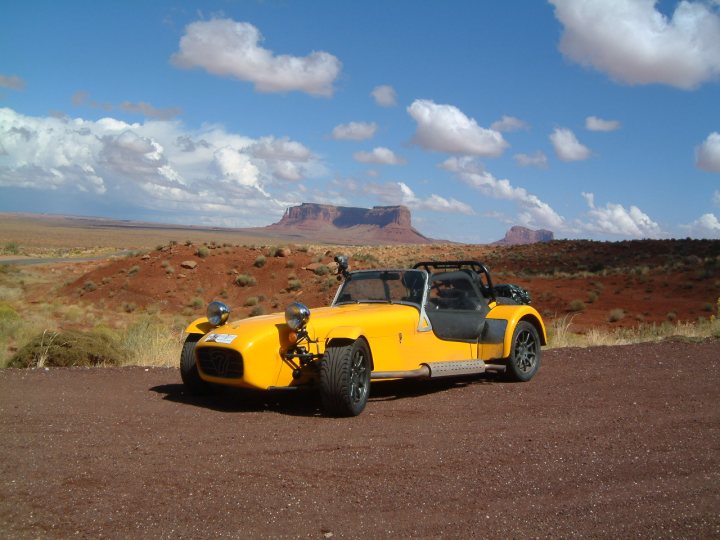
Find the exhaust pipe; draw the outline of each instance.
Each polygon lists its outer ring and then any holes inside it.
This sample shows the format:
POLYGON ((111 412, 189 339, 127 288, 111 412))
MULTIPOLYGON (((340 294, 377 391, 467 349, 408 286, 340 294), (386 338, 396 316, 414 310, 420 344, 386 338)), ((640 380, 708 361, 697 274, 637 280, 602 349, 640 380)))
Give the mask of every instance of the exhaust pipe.
POLYGON ((371 379, 393 379, 416 378, 436 378, 462 376, 479 374, 489 371, 505 371, 505 366, 492 364, 487 364, 481 360, 469 360, 465 361, 434 362, 422 364, 418 369, 405 371, 397 371, 371 372, 371 379))

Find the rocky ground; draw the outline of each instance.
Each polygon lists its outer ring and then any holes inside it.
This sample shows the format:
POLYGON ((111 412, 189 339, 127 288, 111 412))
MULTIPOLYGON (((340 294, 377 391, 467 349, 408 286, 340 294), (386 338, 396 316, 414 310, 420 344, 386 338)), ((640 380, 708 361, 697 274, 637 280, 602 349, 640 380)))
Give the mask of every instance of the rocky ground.
POLYGON ((323 418, 312 395, 225 394, 200 400, 184 394, 177 370, 134 368, 100 369, 0 370, 0 536, 4 538, 215 538, 548 537, 720 537, 720 340, 695 343, 676 341, 608 348, 547 350, 538 376, 527 384, 509 384, 490 377, 458 382, 410 382, 375 384, 367 409, 356 419, 323 418))

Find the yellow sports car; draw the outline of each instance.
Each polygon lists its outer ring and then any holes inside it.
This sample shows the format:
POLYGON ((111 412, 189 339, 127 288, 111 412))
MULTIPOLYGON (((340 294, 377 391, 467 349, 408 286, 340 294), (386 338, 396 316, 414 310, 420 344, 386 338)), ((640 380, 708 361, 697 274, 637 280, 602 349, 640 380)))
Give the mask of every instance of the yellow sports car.
POLYGON ((539 312, 529 305, 529 294, 522 288, 511 285, 494 286, 487 268, 477 261, 420 262, 411 269, 393 269, 348 271, 347 258, 339 255, 336 259, 342 280, 331 306, 311 309, 300 303, 291 303, 284 312, 229 322, 229 308, 221 302, 211 302, 206 316, 188 325, 180 362, 181 377, 188 390, 199 393, 210 391, 215 384, 263 390, 311 387, 319 391, 325 413, 334 416, 356 416, 366 407, 372 380, 469 376, 490 371, 503 372, 510 380, 529 381, 540 367, 541 346, 547 343, 546 329, 539 312))

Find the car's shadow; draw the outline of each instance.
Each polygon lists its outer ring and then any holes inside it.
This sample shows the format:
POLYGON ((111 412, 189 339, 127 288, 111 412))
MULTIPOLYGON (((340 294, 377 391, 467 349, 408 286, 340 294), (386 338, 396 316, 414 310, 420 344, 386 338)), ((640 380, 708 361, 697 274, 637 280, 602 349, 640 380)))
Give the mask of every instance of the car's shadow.
MULTIPOLYGON (((216 387, 209 394, 199 395, 188 392, 183 384, 174 383, 155 386, 148 389, 162 395, 164 400, 221 412, 235 413, 268 411, 295 416, 324 416, 318 391, 311 389, 255 391, 225 387, 216 387)), ((494 384, 503 379, 496 375, 490 373, 468 378, 449 378, 430 380, 408 380, 376 381, 372 383, 368 406, 375 402, 405 399, 431 394, 445 392, 457 388, 474 385, 494 384)))

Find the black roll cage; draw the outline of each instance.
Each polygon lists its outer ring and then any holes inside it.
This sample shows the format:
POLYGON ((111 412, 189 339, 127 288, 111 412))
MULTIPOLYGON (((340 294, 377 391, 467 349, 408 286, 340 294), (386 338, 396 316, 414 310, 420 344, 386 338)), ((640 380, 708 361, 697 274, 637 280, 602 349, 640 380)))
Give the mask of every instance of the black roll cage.
POLYGON ((482 262, 474 261, 456 260, 458 261, 429 261, 419 262, 414 265, 412 269, 423 269, 428 272, 431 280, 433 274, 437 273, 437 270, 449 271, 450 270, 469 270, 475 273, 477 282, 483 292, 487 292, 489 299, 493 301, 497 300, 496 292, 488 269, 482 262), (481 275, 485 278, 487 285, 482 282, 481 275))

